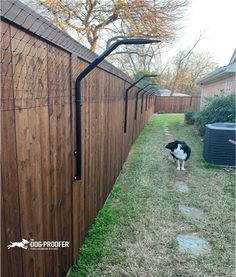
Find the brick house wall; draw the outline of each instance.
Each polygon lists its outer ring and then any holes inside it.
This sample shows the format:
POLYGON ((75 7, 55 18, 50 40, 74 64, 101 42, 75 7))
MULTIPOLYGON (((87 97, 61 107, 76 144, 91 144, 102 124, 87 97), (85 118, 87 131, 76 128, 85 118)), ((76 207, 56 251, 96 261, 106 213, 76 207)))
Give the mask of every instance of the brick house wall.
POLYGON ((236 48, 230 60, 228 65, 226 66, 221 67, 210 73, 205 76, 197 81, 196 84, 200 85, 201 87, 201 100, 200 109, 201 109, 205 106, 206 100, 206 99, 219 96, 225 96, 231 94, 235 94, 236 92, 236 48))
POLYGON ((221 96, 222 94, 226 95, 235 93, 236 91, 236 76, 232 76, 230 77, 210 84, 206 84, 202 87, 201 94, 203 98, 205 98, 217 96, 221 96))
POLYGON ((203 108, 205 104, 207 99, 210 98, 220 96, 225 96, 231 94, 236 94, 236 75, 224 79, 222 80, 216 81, 213 83, 207 84, 203 84, 205 85, 201 87, 201 98, 200 109, 202 109, 203 108))

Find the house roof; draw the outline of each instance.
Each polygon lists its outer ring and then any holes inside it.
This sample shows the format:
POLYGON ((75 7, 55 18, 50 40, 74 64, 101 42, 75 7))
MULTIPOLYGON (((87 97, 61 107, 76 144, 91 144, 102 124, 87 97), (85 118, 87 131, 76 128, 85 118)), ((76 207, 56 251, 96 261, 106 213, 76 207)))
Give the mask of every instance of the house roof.
POLYGON ((196 84, 201 85, 209 84, 218 81, 228 78, 235 75, 236 73, 236 49, 235 49, 233 54, 228 65, 226 66, 221 67, 206 75, 202 78, 198 80, 197 80, 196 84))
MULTIPOLYGON (((170 96, 171 92, 171 90, 167 89, 166 89, 160 88, 162 89, 158 89, 158 92, 154 95, 161 96, 170 96)), ((177 92, 172 95, 173 96, 186 96, 190 97, 191 96, 183 93, 179 93, 177 92)))
POLYGON ((236 49, 235 49, 233 54, 230 60, 229 64, 235 63, 236 61, 236 49))
MULTIPOLYGON (((184 96, 189 97, 191 96, 183 93, 173 92, 175 93, 171 96, 184 96)), ((164 93, 162 94, 160 95, 162 96, 170 96, 170 93, 164 93)))

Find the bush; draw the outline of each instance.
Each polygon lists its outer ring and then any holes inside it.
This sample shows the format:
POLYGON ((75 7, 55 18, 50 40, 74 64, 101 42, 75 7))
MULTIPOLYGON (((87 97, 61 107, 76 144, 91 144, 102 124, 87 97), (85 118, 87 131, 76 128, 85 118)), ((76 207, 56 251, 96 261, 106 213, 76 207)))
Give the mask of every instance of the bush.
POLYGON ((192 111, 186 111, 185 114, 185 120, 186 124, 191 125, 193 125, 195 122, 195 118, 196 112, 192 111))
POLYGON ((208 124, 218 122, 235 122, 235 103, 236 99, 234 95, 229 95, 227 96, 213 98, 209 101, 208 105, 205 106, 204 109, 196 113, 195 118, 196 125, 200 135, 204 135, 205 131, 205 125, 208 124))

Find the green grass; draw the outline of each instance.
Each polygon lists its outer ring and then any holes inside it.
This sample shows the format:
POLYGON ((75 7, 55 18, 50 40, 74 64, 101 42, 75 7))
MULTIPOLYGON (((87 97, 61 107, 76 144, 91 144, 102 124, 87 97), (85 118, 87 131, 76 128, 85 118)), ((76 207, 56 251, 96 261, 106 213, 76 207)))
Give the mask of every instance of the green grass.
POLYGON ((114 187, 107 200, 104 206, 97 215, 96 222, 92 227, 87 236, 84 243, 80 249, 79 258, 73 266, 73 270, 70 274, 70 277, 77 276, 85 276, 90 266, 99 262, 104 255, 105 257, 105 251, 103 251, 103 247, 105 243, 108 234, 112 229, 112 227, 115 221, 116 216, 113 209, 111 208, 111 204, 112 200, 115 195, 119 190, 118 186, 114 187))
POLYGON ((197 277, 202 276, 233 276, 235 254, 234 253, 234 238, 235 188, 234 184, 235 173, 233 169, 226 170, 205 163, 202 157, 202 149, 203 145, 190 126, 185 125, 183 115, 164 114, 153 116, 133 146, 126 162, 109 198, 104 207, 100 212, 79 253, 78 259, 74 266, 70 276, 161 276, 197 277), (179 253, 176 238, 176 234, 197 234, 208 241, 211 247, 211 254, 206 256, 197 256, 179 253), (177 171, 166 150, 162 145, 173 139, 186 140, 193 150, 190 160, 186 163, 186 171, 177 171), (202 220, 187 218, 180 214, 178 209, 179 203, 201 209, 205 216, 202 220), (189 187, 191 191, 187 194, 178 193, 175 186, 176 182, 185 182, 189 187), (170 132, 169 136, 165 132, 166 128, 170 132))

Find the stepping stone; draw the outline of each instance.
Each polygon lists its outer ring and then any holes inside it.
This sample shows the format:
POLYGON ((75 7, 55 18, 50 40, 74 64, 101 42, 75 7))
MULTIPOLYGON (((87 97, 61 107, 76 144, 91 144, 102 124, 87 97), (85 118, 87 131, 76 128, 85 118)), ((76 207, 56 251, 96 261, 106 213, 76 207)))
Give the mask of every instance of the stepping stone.
POLYGON ((201 219, 205 216, 204 215, 202 211, 198 209, 193 207, 189 207, 184 205, 179 205, 179 209, 181 213, 185 216, 190 217, 197 219, 201 219))
POLYGON ((209 254, 211 251, 211 249, 208 242, 205 240, 197 236, 193 235, 177 235, 177 239, 179 246, 179 251, 183 253, 195 254, 196 255, 202 255, 209 254))
POLYGON ((176 186, 177 190, 184 193, 188 193, 189 192, 189 188, 186 184, 182 183, 177 183, 176 186))

